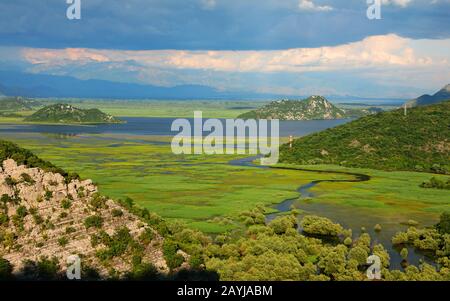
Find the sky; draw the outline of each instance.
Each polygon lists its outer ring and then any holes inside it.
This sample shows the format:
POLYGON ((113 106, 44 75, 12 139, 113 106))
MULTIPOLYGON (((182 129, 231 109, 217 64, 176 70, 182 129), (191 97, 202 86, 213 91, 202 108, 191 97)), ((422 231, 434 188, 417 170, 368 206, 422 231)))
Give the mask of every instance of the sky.
POLYGON ((0 70, 72 76, 81 79, 96 79, 167 86, 190 84, 206 85, 225 91, 243 91, 297 95, 350 95, 362 97, 393 98, 412 98, 424 93, 433 93, 450 82, 450 0, 370 0, 381 1, 381 19, 370 20, 367 16, 368 0, 115 0, 81 0, 81 20, 69 20, 66 15, 67 0, 0 0, 0 70))

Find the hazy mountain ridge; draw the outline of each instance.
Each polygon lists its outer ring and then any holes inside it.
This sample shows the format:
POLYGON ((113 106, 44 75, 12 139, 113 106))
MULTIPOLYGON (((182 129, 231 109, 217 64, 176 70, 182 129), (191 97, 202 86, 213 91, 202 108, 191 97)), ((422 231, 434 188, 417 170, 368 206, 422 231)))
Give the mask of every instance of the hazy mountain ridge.
POLYGON ((448 100, 450 99, 450 84, 448 84, 440 90, 434 94, 432 95, 425 94, 415 99, 410 100, 405 104, 409 107, 421 106, 433 104, 448 100))

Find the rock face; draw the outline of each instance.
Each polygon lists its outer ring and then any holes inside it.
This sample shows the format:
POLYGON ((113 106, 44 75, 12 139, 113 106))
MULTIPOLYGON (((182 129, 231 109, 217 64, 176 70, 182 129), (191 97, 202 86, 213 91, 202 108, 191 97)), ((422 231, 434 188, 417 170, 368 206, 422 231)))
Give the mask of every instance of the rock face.
POLYGON ((339 119, 348 117, 345 111, 336 107, 323 97, 321 96, 312 96, 303 100, 282 100, 273 102, 261 108, 241 115, 239 118, 246 119, 268 119, 291 120, 314 120, 335 119, 339 119))
POLYGON ((27 260, 37 261, 44 257, 57 259, 61 270, 65 271, 67 258, 72 255, 79 255, 82 259, 82 264, 97 269, 101 275, 107 276, 112 267, 119 276, 131 269, 131 258, 127 252, 131 247, 125 246, 125 251, 119 254, 111 253, 108 263, 97 254, 109 249, 108 243, 101 239, 97 242, 93 241, 95 237, 104 237, 109 235, 109 240, 113 241, 114 235, 121 229, 129 234, 130 245, 139 242, 142 246, 140 253, 143 262, 151 263, 161 272, 166 272, 168 269, 162 253, 162 247, 163 238, 154 230, 114 201, 101 196, 97 192, 97 187, 89 180, 73 180, 68 184, 62 175, 43 171, 37 168, 28 168, 24 166, 18 166, 14 160, 9 159, 4 161, 0 170, 0 255, 12 264, 15 272, 20 271, 27 260), (147 237, 146 243, 142 243, 143 233, 151 233, 147 237), (88 223, 89 219, 98 221, 93 225, 88 223))

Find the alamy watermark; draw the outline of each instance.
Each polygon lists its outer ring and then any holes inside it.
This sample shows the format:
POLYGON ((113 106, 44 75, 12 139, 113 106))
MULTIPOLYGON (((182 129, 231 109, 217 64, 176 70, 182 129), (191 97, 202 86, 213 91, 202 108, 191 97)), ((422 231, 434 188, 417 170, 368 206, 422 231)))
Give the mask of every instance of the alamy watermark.
POLYGON ((70 255, 67 259, 66 261, 67 265, 66 275, 68 280, 80 280, 81 278, 81 260, 79 256, 77 255, 70 255))
POLYGON ((366 13, 368 19, 371 20, 380 20, 381 18, 381 12, 382 0, 367 0, 367 3, 368 7, 366 13))
POLYGON ((266 165, 272 165, 278 163, 279 155, 279 120, 231 119, 227 119, 223 121, 218 119, 209 119, 203 120, 201 111, 195 111, 193 121, 186 119, 177 119, 172 122, 171 131, 179 133, 172 138, 171 146, 173 154, 205 154, 209 155, 218 154, 259 154, 264 156, 261 160, 261 164, 266 165), (205 132, 208 134, 204 137, 205 132))
POLYGON ((375 255, 372 255, 368 257, 366 263, 370 265, 366 271, 366 276, 367 274, 368 279, 373 280, 380 280, 381 278, 381 260, 379 256, 375 255))
POLYGON ((67 8, 66 15, 69 20, 80 20, 81 18, 81 0, 66 0, 66 3, 70 6, 67 8))

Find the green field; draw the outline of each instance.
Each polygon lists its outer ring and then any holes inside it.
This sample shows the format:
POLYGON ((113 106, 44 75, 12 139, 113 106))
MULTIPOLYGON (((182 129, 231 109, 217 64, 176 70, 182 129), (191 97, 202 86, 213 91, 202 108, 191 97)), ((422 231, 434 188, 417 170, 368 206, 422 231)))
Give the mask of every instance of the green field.
MULTIPOLYGON (((97 108, 106 113, 114 116, 127 117, 193 117, 194 110, 201 110, 204 117, 211 118, 235 118, 241 114, 261 106, 267 103, 266 101, 206 100, 191 100, 187 101, 177 100, 121 100, 81 99, 37 99, 43 105, 48 105, 58 103, 67 103, 83 109, 97 108)), ((6 118, 0 117, 0 122, 20 122, 20 118, 6 118)), ((31 111, 18 112, 25 116, 32 115, 31 111)))
MULTIPOLYGON (((208 156, 204 155, 194 156, 173 155, 167 137, 149 137, 106 135, 63 136, 35 134, 5 134, 2 138, 16 143, 31 150, 41 157, 67 170, 77 172, 84 178, 91 178, 98 184, 102 193, 114 198, 131 197, 140 205, 169 219, 179 219, 191 226, 210 233, 217 233, 236 227, 235 221, 240 212, 262 205, 266 206, 269 212, 274 210, 271 206, 288 198, 298 197, 297 188, 314 180, 333 180, 352 179, 350 175, 278 169, 263 169, 248 167, 231 166, 227 163, 239 156, 220 155, 208 156)), ((414 219, 424 224, 434 223, 441 212, 450 209, 448 191, 420 188, 419 184, 431 178, 431 174, 408 172, 385 172, 366 169, 345 169, 345 171, 364 173, 373 177, 370 181, 357 183, 322 183, 311 190, 317 194, 316 198, 309 200, 299 200, 299 208, 308 212, 329 216, 352 227, 372 227, 378 221, 397 225, 410 219, 414 219)), ((344 170, 336 166, 307 166, 307 168, 326 170, 344 170)))

